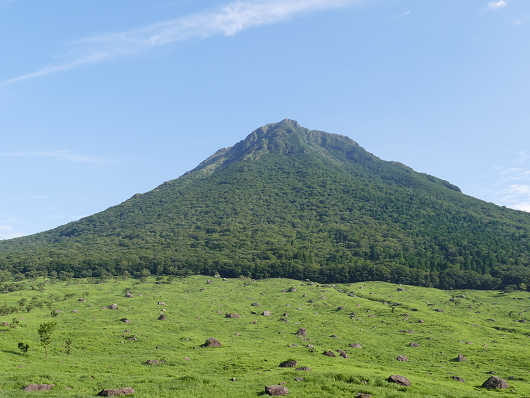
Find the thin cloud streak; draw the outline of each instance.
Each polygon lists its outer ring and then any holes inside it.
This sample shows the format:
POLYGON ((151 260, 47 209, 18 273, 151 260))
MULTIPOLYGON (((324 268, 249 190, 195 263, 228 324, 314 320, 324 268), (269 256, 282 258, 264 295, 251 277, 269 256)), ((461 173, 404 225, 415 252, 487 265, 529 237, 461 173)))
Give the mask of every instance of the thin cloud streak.
POLYGON ((491 10, 496 10, 504 8, 508 6, 508 2, 505 0, 500 0, 496 1, 490 1, 488 4, 488 8, 491 10))
POLYGON ((5 240, 12 239, 23 236, 25 235, 23 233, 15 232, 14 229, 11 225, 0 225, 0 240, 5 240))
POLYGON ((108 161, 103 158, 95 156, 89 156, 75 153, 71 151, 65 150, 58 150, 56 151, 42 151, 14 152, 10 152, 0 153, 0 158, 46 158, 61 161, 67 161, 75 163, 96 164, 106 163, 108 161))
POLYGON ((50 65, 31 73, 25 74, 0 82, 0 86, 7 86, 23 81, 43 77, 51 74, 68 71, 85 65, 99 63, 117 57, 136 54, 153 48, 193 39, 204 39, 215 36, 221 36, 230 37, 250 28, 273 24, 285 21, 297 15, 314 11, 345 7, 352 4, 361 2, 363 0, 272 0, 242 1, 238 0, 215 10, 199 13, 146 26, 139 29, 84 38, 73 43, 69 53, 69 60, 60 64, 50 65))

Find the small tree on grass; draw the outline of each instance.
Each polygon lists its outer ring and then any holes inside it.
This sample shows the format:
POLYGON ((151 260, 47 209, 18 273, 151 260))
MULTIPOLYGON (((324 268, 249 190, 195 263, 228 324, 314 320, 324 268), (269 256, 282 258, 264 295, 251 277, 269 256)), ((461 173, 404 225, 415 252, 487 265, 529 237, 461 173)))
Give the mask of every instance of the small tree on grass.
POLYGON ((18 349, 23 353, 21 354, 25 354, 27 353, 29 349, 29 345, 25 343, 21 342, 18 343, 18 349))
POLYGON ((71 337, 67 337, 65 340, 64 345, 64 350, 67 355, 69 355, 71 354, 72 344, 72 339, 71 337))
POLYGON ((52 321, 48 322, 41 323, 38 331, 40 339, 40 343, 41 345, 44 349, 46 358, 48 357, 48 346, 51 344, 52 340, 52 335, 54 330, 56 326, 56 322, 55 321, 52 321))

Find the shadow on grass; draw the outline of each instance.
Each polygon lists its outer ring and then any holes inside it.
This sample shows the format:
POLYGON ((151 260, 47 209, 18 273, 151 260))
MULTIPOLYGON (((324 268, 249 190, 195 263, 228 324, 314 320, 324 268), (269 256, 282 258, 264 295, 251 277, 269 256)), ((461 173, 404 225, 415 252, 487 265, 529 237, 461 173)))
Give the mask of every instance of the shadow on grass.
POLYGON ((3 353, 16 355, 18 356, 25 357, 25 355, 19 352, 10 350, 2 350, 3 353))

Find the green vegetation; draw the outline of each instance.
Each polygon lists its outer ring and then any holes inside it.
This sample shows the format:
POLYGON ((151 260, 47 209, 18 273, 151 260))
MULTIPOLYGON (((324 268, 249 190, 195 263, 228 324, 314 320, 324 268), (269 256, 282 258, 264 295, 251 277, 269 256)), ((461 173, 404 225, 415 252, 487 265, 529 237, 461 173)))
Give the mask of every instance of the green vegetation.
POLYGON ((382 161, 346 137, 305 129, 293 121, 286 120, 259 129, 233 147, 219 151, 194 170, 143 195, 136 195, 122 204, 95 215, 44 233, 0 243, 0 280, 46 277, 66 279, 73 277, 106 277, 110 275, 132 275, 144 279, 151 275, 220 274, 227 277, 247 276, 255 278, 282 277, 330 282, 353 282, 375 280, 443 288, 506 289, 530 289, 530 214, 500 207, 462 194, 458 188, 443 180, 417 172, 399 163, 382 161))
MULTIPOLYGON (((129 279, 54 281, 21 281, 17 291, 0 295, 5 306, 17 309, 16 315, 24 319, 24 327, 0 326, 0 395, 5 398, 26 397, 22 389, 30 383, 57 385, 50 391, 42 394, 48 397, 91 397, 104 388, 132 387, 136 390, 135 397, 256 397, 264 391, 264 386, 286 382, 290 397, 352 397, 359 392, 371 393, 376 397, 530 397, 529 357, 530 323, 518 322, 530 319, 530 294, 526 292, 470 291, 448 291, 376 282, 369 282, 335 286, 281 279, 257 281, 246 278, 226 279, 195 276, 186 278, 149 278, 144 282, 129 279), (44 349, 39 348, 39 325, 57 322, 46 360, 44 349), (492 371, 511 385, 507 390, 490 392, 478 387, 490 376, 492 371), (406 376, 413 384, 407 388, 385 381, 392 374, 406 376), (297 367, 310 367, 310 372, 278 367, 280 362, 297 360, 297 367), (221 348, 200 348, 209 337, 219 339, 221 348), (22 355, 16 348, 20 340, 35 348, 22 355), (306 337, 295 335, 300 328, 306 328, 306 337), (328 357, 321 353, 333 350, 338 356, 328 357), (408 362, 396 361, 399 354, 408 357, 408 362), (61 310, 52 322, 51 309, 61 310), (240 314, 239 318, 226 318, 225 313, 240 314), (67 339, 71 342, 69 354, 64 350, 67 339), (163 308, 167 320, 157 320, 163 308), (467 359, 461 362, 454 361, 460 353, 467 359), (338 349, 344 350, 348 358, 339 357, 338 349), (464 378, 464 383, 453 380, 452 375, 464 378), (117 310, 107 309, 110 304, 117 304, 117 310), (147 366, 148 359, 161 361, 147 366), (261 316, 263 311, 270 311, 272 316, 261 316), (358 342, 363 348, 349 347, 358 342), (18 305, 21 299, 26 299, 23 307, 18 305)), ((11 322, 12 315, 5 315, 0 321, 11 322)))
POLYGON ((57 325, 53 320, 48 322, 44 322, 40 324, 38 331, 41 346, 44 348, 46 359, 48 356, 48 348, 52 341, 52 335, 57 325))

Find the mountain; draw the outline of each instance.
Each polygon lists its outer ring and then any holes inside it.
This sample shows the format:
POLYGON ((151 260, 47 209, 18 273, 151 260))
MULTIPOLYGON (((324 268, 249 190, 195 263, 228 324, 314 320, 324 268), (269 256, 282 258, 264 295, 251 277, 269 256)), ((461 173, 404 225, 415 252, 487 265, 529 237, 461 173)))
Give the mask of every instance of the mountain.
POLYGON ((191 171, 144 194, 138 194, 121 204, 94 215, 49 231, 0 243, 0 269, 4 278, 14 275, 18 278, 48 274, 54 276, 102 276, 128 273, 134 275, 158 274, 219 273, 224 276, 285 277, 333 282, 352 282, 364 280, 380 280, 446 288, 467 287, 486 289, 503 287, 524 288, 530 285, 530 214, 501 207, 464 195, 459 188, 446 181, 415 171, 401 163, 384 161, 365 150, 348 137, 307 129, 288 119, 259 128, 233 147, 221 149, 191 171))

